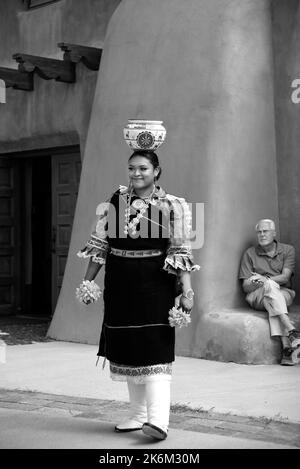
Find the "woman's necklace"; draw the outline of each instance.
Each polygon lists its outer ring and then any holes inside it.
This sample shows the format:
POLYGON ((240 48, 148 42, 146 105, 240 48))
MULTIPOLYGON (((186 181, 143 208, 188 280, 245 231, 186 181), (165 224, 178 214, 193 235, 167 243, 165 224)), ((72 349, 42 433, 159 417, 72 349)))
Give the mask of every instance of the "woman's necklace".
POLYGON ((136 227, 140 221, 144 214, 148 209, 151 202, 151 199, 155 191, 155 184, 151 193, 151 194, 143 199, 141 198, 136 199, 132 204, 132 208, 136 211, 137 215, 130 222, 131 201, 133 190, 132 188, 129 195, 128 193, 127 197, 127 205, 125 209, 125 220, 124 233, 127 235, 131 229, 132 235, 136 235, 136 227))

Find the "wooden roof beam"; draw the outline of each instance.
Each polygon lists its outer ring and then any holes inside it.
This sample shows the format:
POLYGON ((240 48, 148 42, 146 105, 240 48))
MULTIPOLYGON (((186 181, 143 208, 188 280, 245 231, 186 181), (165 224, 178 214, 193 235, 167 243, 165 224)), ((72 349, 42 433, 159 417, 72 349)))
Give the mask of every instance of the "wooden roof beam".
POLYGON ((33 72, 22 72, 17 69, 12 69, 4 67, 0 67, 0 79, 4 80, 6 88, 11 88, 21 90, 29 91, 33 91, 34 86, 33 83, 33 72))
POLYGON ((94 71, 99 70, 102 52, 102 49, 98 48, 67 43, 61 42, 63 43, 58 43, 58 48, 59 46, 63 52, 64 50, 64 60, 69 61, 76 63, 82 62, 86 67, 94 71))
POLYGON ((72 83, 76 81, 75 65, 72 61, 60 60, 31 55, 21 53, 17 53, 13 55, 13 57, 19 65, 19 71, 24 72, 32 73, 36 72, 40 77, 46 80, 54 79, 59 82, 72 83))

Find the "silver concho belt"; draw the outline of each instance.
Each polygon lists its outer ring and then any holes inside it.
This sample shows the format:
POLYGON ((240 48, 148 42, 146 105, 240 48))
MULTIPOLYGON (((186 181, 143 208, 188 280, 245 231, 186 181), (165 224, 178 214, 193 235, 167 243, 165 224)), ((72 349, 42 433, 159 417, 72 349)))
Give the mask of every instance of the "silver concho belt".
POLYGON ((154 250, 122 250, 114 248, 113 249, 112 247, 110 252, 114 255, 122 257, 132 257, 136 258, 147 257, 158 256, 163 254, 163 251, 158 249, 154 250))

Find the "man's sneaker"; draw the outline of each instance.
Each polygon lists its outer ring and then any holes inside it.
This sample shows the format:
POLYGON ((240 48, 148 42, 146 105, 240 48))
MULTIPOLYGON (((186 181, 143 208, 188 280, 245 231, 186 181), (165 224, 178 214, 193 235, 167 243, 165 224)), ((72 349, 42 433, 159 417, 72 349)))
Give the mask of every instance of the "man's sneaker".
POLYGON ((297 330, 293 329, 295 330, 290 331, 288 335, 288 340, 289 338, 291 348, 295 349, 296 348, 300 345, 300 334, 297 330))
POLYGON ((296 364, 300 363, 300 346, 298 346, 294 351, 293 349, 292 355, 292 359, 294 364, 296 364))
POLYGON ((291 348, 284 348, 283 350, 281 362, 280 364, 283 365, 287 366, 291 366, 295 365, 295 364, 293 360, 293 356, 294 350, 291 348))

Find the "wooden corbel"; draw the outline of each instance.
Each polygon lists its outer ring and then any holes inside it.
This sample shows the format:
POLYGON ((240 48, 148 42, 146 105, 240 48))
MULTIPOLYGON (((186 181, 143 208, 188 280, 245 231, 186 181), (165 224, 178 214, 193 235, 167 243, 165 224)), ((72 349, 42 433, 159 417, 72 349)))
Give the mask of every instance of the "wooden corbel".
POLYGON ((4 80, 5 84, 6 84, 6 88, 11 88, 15 89, 28 91, 32 91, 34 87, 33 84, 33 72, 22 72, 17 69, 12 69, 4 67, 0 67, 0 79, 4 80))
POLYGON ((88 68, 95 71, 99 69, 101 58, 102 53, 102 49, 97 48, 66 43, 58 43, 58 48, 59 46, 63 52, 64 50, 64 60, 74 62, 72 63, 77 63, 81 62, 88 68))
POLYGON ((61 60, 54 59, 20 53, 12 55, 19 65, 19 71, 32 73, 36 72, 40 77, 46 80, 53 79, 60 82, 70 83, 74 83, 76 80, 75 68, 75 64, 69 61, 61 60))

